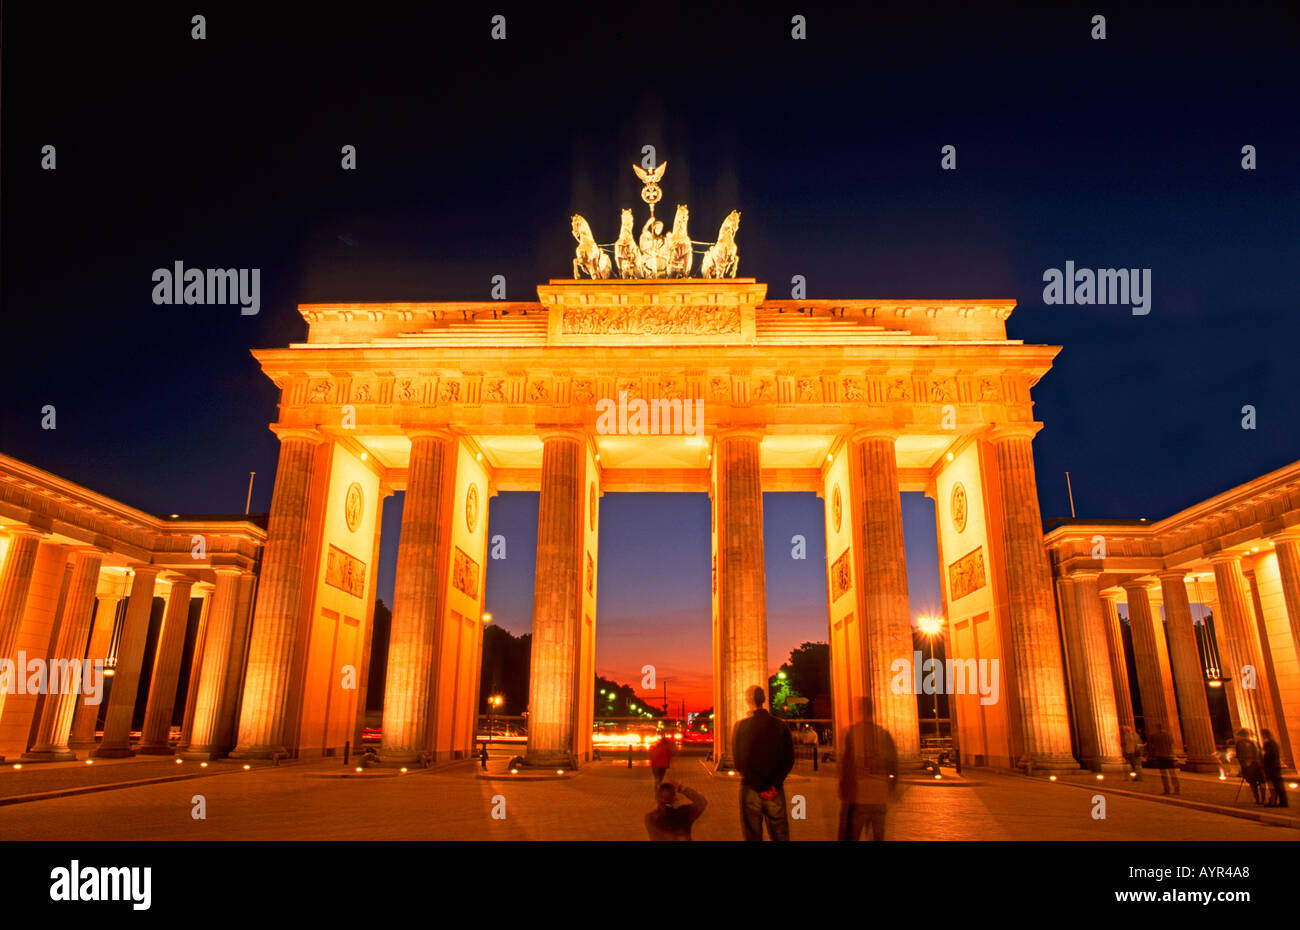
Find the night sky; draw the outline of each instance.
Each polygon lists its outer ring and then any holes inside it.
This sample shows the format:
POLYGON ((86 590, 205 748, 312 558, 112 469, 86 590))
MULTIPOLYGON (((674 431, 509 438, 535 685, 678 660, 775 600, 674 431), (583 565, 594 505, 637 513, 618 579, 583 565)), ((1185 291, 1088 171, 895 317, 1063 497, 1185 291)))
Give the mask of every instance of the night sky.
MULTIPOLYGON (((911 3, 881 11, 828 11, 802 4, 761 13, 753 4, 443 7, 309 7, 291 12, 203 3, 208 38, 193 41, 188 6, 7 4, 4 21, 0 186, 0 290, 4 330, 0 450, 149 512, 242 512, 249 471, 257 471, 253 510, 268 509, 276 458, 275 391, 248 352, 304 339, 299 301, 488 299, 491 276, 506 275, 509 299, 535 299, 535 284, 570 272, 569 214, 586 214, 601 242, 614 239, 619 207, 641 207, 631 166, 647 143, 671 164, 663 183, 666 203, 689 203, 700 239, 732 208, 741 208, 740 269, 783 298, 798 273, 814 298, 1016 298, 1009 336, 1065 348, 1036 390, 1038 492, 1045 518, 1070 514, 1063 472, 1070 471, 1080 517, 1157 519, 1300 457, 1294 398, 1300 251, 1300 23, 1287 5, 977 11, 911 3), (261 313, 248 317, 232 306, 154 306, 151 273, 180 259, 188 266, 261 268, 261 313), (1043 272, 1065 264, 1152 269, 1151 313, 1135 317, 1126 306, 1044 306, 1043 272), (491 14, 507 15, 507 40, 489 39, 491 14), (342 145, 356 145, 358 171, 340 170, 342 145), (957 171, 940 171, 941 146, 957 147, 957 171), (792 13, 807 16, 807 40, 790 39, 792 13), (1090 39, 1092 13, 1106 14, 1106 40, 1090 39), (57 169, 41 170, 41 146, 56 145, 57 169), (1242 145, 1256 146, 1258 169, 1242 170, 1242 145), (57 430, 41 429, 42 406, 56 406, 57 430), (1242 406, 1256 407, 1257 429, 1242 430, 1242 406)), ((598 670, 631 683, 647 661, 672 678, 669 698, 708 702, 708 507, 704 495, 608 495, 602 505, 598 670)), ((812 494, 766 496, 770 657, 774 666, 804 639, 826 639, 821 504, 812 494), (789 538, 807 536, 808 559, 791 560, 789 538)), ((508 536, 508 560, 490 564, 487 607, 513 632, 529 628, 537 495, 504 493, 492 501, 491 532, 508 536)), ((904 495, 913 612, 938 608, 933 509, 920 495, 904 495)), ((387 502, 382 595, 390 591, 401 498, 387 502)))

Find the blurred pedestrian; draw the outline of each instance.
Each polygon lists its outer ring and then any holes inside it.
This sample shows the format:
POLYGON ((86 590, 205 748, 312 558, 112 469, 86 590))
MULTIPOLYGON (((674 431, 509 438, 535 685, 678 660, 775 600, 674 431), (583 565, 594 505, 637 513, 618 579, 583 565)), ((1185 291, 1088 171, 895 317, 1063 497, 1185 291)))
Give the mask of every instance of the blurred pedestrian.
POLYGON ((488 753, 488 749, 486 741, 480 744, 479 757, 482 771, 487 771, 488 753))
POLYGON ((870 827, 870 840, 884 841, 887 806, 897 789, 898 763, 895 743, 890 733, 875 723, 871 698, 863 697, 860 703, 861 719, 843 732, 839 771, 839 794, 841 803, 839 839, 843 841, 857 841, 865 827, 870 827))
POLYGON ((662 782, 671 763, 672 749, 668 734, 664 732, 650 750, 650 762, 654 779, 654 787, 656 794, 662 782))
POLYGON ((1147 740, 1148 749, 1154 765, 1161 772, 1162 794, 1167 795, 1171 794, 1170 786, 1174 795, 1180 794, 1180 786, 1177 771, 1175 753, 1172 736, 1159 722, 1154 722, 1147 740))
POLYGON ((694 789, 665 780, 656 787, 657 809, 645 815, 645 825, 650 839, 658 841, 673 840, 691 840, 691 830, 694 823, 702 815, 708 801, 694 789), (674 805, 679 793, 687 798, 690 803, 683 805, 674 805))
POLYGON ((1280 747, 1270 730, 1264 728, 1261 732, 1263 739, 1261 758, 1263 774, 1270 788, 1270 796, 1266 806, 1281 807, 1289 806, 1282 777, 1280 747))
POLYGON ((793 766, 793 742, 789 729, 764 709, 766 698, 762 688, 755 686, 749 694, 752 713, 736 726, 733 742, 735 763, 742 776, 740 796, 742 832, 746 841, 762 841, 764 822, 773 841, 789 841, 789 829, 783 783, 793 766))
POLYGON ((1241 778, 1248 784, 1257 805, 1264 803, 1264 773, 1261 761, 1261 754, 1259 746, 1252 738, 1251 730, 1242 728, 1237 731, 1234 748, 1241 778))
POLYGON ((1124 724, 1121 728, 1121 744, 1123 756, 1135 776, 1135 780, 1142 781, 1141 753, 1137 735, 1133 728, 1124 724))

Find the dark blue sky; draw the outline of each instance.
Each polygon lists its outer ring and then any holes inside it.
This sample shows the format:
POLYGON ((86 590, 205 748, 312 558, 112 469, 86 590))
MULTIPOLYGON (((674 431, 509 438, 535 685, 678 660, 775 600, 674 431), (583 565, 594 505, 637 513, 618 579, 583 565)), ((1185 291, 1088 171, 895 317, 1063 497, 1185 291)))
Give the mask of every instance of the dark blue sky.
MULTIPOLYGON (((487 298, 491 275, 504 274, 514 300, 570 267, 569 213, 582 211, 611 240, 619 207, 640 204, 629 165, 649 143, 670 163, 664 194, 707 224, 740 207, 741 270, 783 297, 792 274, 805 275, 810 297, 1014 297, 1010 336, 1065 347, 1034 395, 1045 429, 1035 442, 1043 516, 1068 515, 1063 472, 1070 469, 1080 516, 1157 518, 1300 457, 1294 399, 1300 284, 1300 147, 1297 13, 1286 5, 1107 10, 1107 40, 1089 39, 1091 10, 962 10, 916 5, 851 12, 806 7, 808 40, 791 40, 788 10, 766 13, 749 4, 568 7, 272 10, 207 4, 208 39, 190 40, 189 9, 150 4, 91 8, 9 4, 4 22, 0 252, 5 348, 0 374, 0 450, 149 511, 241 511, 249 470, 259 472, 253 508, 268 508, 275 460, 275 392, 247 352, 302 339, 298 301, 487 298), (179 259, 192 267, 260 267, 263 310, 250 318, 229 307, 155 307, 150 272, 179 259), (1151 268, 1153 309, 1043 306, 1042 273, 1069 260, 1081 267, 1151 268), (508 39, 489 41, 489 14, 507 14, 508 39), (341 145, 357 146, 358 171, 339 170, 341 145), (57 171, 39 169, 43 144, 57 145, 57 171), (957 146, 958 170, 939 170, 944 144, 957 146), (1240 169, 1242 145, 1257 147, 1258 170, 1240 169), (58 430, 39 428, 44 404, 57 406, 58 430), (1257 407, 1258 429, 1240 429, 1244 404, 1257 407)), ((653 597, 619 566, 649 559, 691 591, 701 569, 691 547, 661 536, 704 519, 699 501, 632 498, 607 509, 602 552, 602 613, 695 609, 653 597), (655 519, 669 525, 658 538, 634 529, 655 519)), ((820 566, 774 563, 768 548, 773 618, 825 610, 820 566)), ((769 525, 787 536, 817 519, 815 498, 767 503, 769 525)), ((527 535, 528 505, 496 500, 492 521, 527 535)), ((494 602, 505 583, 525 606, 532 567, 489 582, 494 602)), ((909 560, 922 537, 925 515, 909 519, 909 560)))

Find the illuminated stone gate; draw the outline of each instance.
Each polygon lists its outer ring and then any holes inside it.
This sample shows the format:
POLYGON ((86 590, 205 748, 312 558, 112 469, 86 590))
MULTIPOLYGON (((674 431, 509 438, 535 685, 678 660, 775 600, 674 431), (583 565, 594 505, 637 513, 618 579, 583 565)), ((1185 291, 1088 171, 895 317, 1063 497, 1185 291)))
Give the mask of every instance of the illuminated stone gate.
POLYGON ((355 725, 355 702, 342 699, 345 670, 356 669, 363 694, 383 498, 405 489, 384 707, 382 757, 395 762, 463 757, 472 750, 477 712, 489 503, 497 491, 540 490, 527 759, 539 765, 578 765, 591 754, 600 498, 611 491, 707 492, 711 499, 716 760, 729 765, 732 727, 747 713, 745 690, 768 682, 762 491, 813 491, 824 499, 834 718, 843 728, 868 695, 907 759, 918 756, 917 698, 892 687, 894 660, 913 658, 899 492, 920 490, 935 498, 950 656, 999 661, 1001 701, 983 704, 977 694, 955 698, 961 750, 969 763, 1074 767, 1052 586, 1037 503, 1031 441, 1036 431, 1030 393, 1059 349, 1007 339, 1004 324, 1015 303, 1004 300, 772 300, 754 279, 551 280, 532 302, 342 303, 302 305, 307 342, 253 353, 282 393, 276 430, 281 447, 239 721, 237 757, 312 752, 339 747, 355 725), (632 408, 643 402, 665 417, 702 402, 699 435, 602 430, 597 406, 620 401, 632 408))

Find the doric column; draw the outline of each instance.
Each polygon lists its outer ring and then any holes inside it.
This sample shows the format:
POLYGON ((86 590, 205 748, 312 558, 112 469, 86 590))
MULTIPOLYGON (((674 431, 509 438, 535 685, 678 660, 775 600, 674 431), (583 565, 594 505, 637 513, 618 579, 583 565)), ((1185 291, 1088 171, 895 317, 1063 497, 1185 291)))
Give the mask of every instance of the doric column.
MULTIPOLYGON (((0 572, 0 658, 7 658, 16 662, 14 653, 25 607, 35 559, 42 534, 24 527, 16 527, 9 530, 10 540, 0 572)), ((6 694, 0 690, 0 714, 2 716, 6 694)), ((15 675, 26 674, 21 670, 15 669, 15 675)))
POLYGON ((1243 566, 1243 573, 1246 580, 1255 624, 1253 640, 1263 663, 1265 685, 1262 695, 1266 723, 1261 721, 1261 728, 1269 728, 1277 740, 1281 750, 1281 764, 1287 768, 1292 768, 1292 756, 1289 734, 1275 665, 1263 605, 1258 586, 1255 565, 1251 563, 1250 567, 1243 566))
POLYGON ((1077 768, 1070 744, 1064 669, 1056 625, 1050 568, 1045 547, 1037 496, 1032 447, 1033 428, 1006 427, 991 434, 1001 518, 1001 538, 1004 584, 1022 732, 1023 749, 1036 770, 1077 768))
POLYGON ((407 487, 404 500, 396 572, 383 710, 381 757, 386 761, 401 763, 415 761, 426 748, 428 731, 436 620, 445 603, 445 555, 451 531, 445 511, 444 502, 454 491, 456 439, 448 433, 430 431, 412 434, 407 487))
POLYGON ((1119 735, 1119 725, 1103 610, 1098 574, 1082 573, 1071 576, 1074 581, 1076 636, 1072 642, 1072 649, 1077 649, 1078 655, 1071 660, 1072 678, 1079 681, 1083 703, 1076 706, 1076 716, 1080 721, 1079 733, 1084 764, 1094 769, 1121 769, 1124 763, 1119 735))
POLYGON ((531 656, 527 752, 524 760, 530 765, 571 768, 577 765, 574 752, 580 610, 582 567, 582 494, 584 487, 584 437, 581 432, 567 430, 544 433, 537 545, 531 656))
POLYGON ((1130 690, 1127 658, 1123 642, 1122 629, 1117 606, 1118 594, 1104 594, 1102 598, 1101 608, 1103 613, 1118 721, 1120 725, 1136 729, 1135 720, 1130 690))
POLYGON ((906 689, 897 694, 891 685, 894 680, 893 663, 900 658, 912 664, 914 650, 911 625, 899 486, 894 433, 860 430, 851 436, 849 469, 855 561, 860 584, 862 666, 866 674, 867 693, 872 697, 874 722, 892 735, 901 767, 905 769, 919 762, 919 732, 917 698, 906 689))
POLYGON ((235 568, 216 568, 215 583, 202 632, 203 642, 196 641, 195 654, 202 658, 192 674, 197 675, 197 685, 194 689, 194 708, 188 745, 177 753, 183 758, 205 760, 216 758, 225 747, 220 746, 216 738, 231 646, 231 638, 241 573, 235 568))
POLYGON ((757 431, 730 431, 716 437, 714 454, 717 459, 718 579, 719 628, 718 639, 721 706, 715 709, 715 756, 719 768, 730 769, 734 764, 733 750, 735 727, 753 710, 749 697, 755 687, 761 687, 769 700, 768 685, 765 577, 760 448, 762 435, 757 431))
POLYGON ((213 592, 216 588, 213 584, 205 582, 201 585, 203 602, 197 627, 190 663, 181 735, 177 745, 178 754, 189 747, 192 741, 194 709, 196 704, 198 684, 201 676, 202 655, 206 639, 207 623, 211 610, 213 592))
POLYGON ((80 692, 82 675, 71 675, 71 670, 80 667, 89 633, 102 558, 98 551, 78 551, 71 557, 72 570, 58 623, 51 664, 61 661, 69 670, 70 681, 63 681, 57 689, 50 681, 50 691, 45 698, 35 741, 30 750, 21 756, 26 761, 68 761, 77 758, 68 745, 74 715, 80 692))
POLYGON ((1165 631, 1176 693, 1182 733, 1187 749, 1187 768, 1196 771, 1216 772, 1219 766, 1215 754, 1215 745, 1204 682, 1204 671, 1197 646, 1184 572, 1175 570, 1159 574, 1164 605, 1165 631))
POLYGON ((281 444, 263 558, 240 716, 238 743, 233 758, 277 758, 287 754, 284 743, 286 697, 295 640, 299 628, 311 498, 317 449, 323 437, 313 430, 284 430, 279 433, 281 444))
MULTIPOLYGON (((98 597, 86 661, 91 664, 100 663, 105 667, 105 682, 111 681, 112 676, 108 675, 107 662, 119 606, 123 598, 118 593, 98 597)), ((92 749, 96 746, 95 733, 101 704, 91 704, 81 701, 77 706, 69 742, 70 749, 92 749)))
POLYGON ((167 755, 172 753, 169 737, 188 623, 193 579, 181 579, 173 582, 169 593, 163 624, 157 644, 147 700, 141 740, 137 751, 144 754, 167 755))
MULTIPOLYGON (((251 619, 256 578, 252 572, 240 572, 232 632, 230 638, 229 654, 226 660, 226 674, 222 694, 216 736, 216 745, 222 754, 232 749, 247 654, 249 626, 251 619)), ((359 738, 354 745, 360 746, 359 738)))
POLYGON ((117 658, 105 721, 103 738, 91 755, 98 758, 118 758, 133 755, 129 741, 152 610, 155 584, 161 569, 151 565, 142 565, 135 569, 118 647, 117 658))
POLYGON ((1289 621, 1291 636, 1291 642, 1298 663, 1300 663, 1300 530, 1294 530, 1272 537, 1274 543, 1281 585, 1289 621))
POLYGON ((1153 616, 1146 582, 1131 580, 1123 584, 1128 597, 1128 610, 1146 737, 1150 738, 1153 723, 1159 723, 1171 734, 1176 754, 1181 757, 1183 745, 1171 680, 1166 682, 1161 663, 1162 644, 1160 631, 1153 616))
POLYGON ((1225 648, 1220 651, 1226 667, 1223 676, 1230 691, 1229 699, 1235 707, 1233 718, 1234 728, 1246 727, 1257 740, 1261 730, 1270 726, 1264 664, 1261 660, 1255 633, 1255 617, 1240 557, 1221 553, 1211 559, 1221 615, 1218 629, 1222 632, 1225 648))

